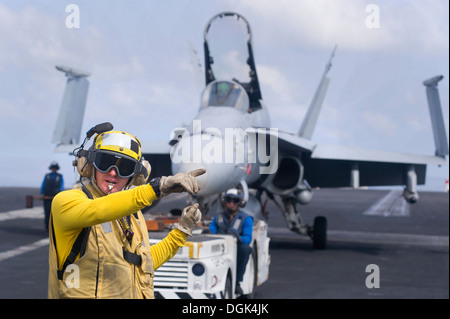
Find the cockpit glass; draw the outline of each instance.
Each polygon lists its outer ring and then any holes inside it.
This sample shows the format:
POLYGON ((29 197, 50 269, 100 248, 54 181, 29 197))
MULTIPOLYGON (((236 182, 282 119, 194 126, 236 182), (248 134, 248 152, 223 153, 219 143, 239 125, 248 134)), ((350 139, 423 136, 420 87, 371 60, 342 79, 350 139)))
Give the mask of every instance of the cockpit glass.
POLYGON ((247 111, 249 104, 249 99, 247 94, 245 90, 238 84, 233 82, 227 81, 214 81, 209 84, 205 89, 202 96, 201 107, 218 106, 226 106, 235 108, 243 111, 247 111))
POLYGON ((247 62, 249 56, 248 52, 247 43, 249 40, 249 33, 247 24, 241 19, 234 15, 224 15, 214 20, 214 23, 211 24, 206 35, 206 37, 213 62, 211 66, 216 80, 236 80, 242 83, 246 83, 250 82, 250 68, 247 62))

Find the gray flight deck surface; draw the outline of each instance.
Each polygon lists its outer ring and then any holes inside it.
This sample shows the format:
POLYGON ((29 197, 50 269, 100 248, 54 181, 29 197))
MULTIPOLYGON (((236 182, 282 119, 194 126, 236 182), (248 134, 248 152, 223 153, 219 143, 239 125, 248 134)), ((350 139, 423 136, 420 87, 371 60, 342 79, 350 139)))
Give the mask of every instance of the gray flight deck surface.
MULTIPOLYGON (((310 239, 287 230, 284 219, 276 207, 270 202, 267 207, 269 214, 269 227, 271 263, 269 280, 256 289, 255 299, 329 299, 339 298, 390 299, 394 298, 449 299, 449 198, 446 192, 421 192, 419 202, 413 205, 403 206, 399 191, 381 190, 315 190, 312 202, 306 206, 299 206, 307 222, 311 223, 316 215, 326 216, 328 220, 328 244, 326 250, 314 250, 310 239), (365 285, 367 277, 373 275, 372 271, 365 272, 368 265, 378 265, 380 288, 369 288, 365 285)), ((25 210, 25 195, 38 195, 39 190, 30 188, 0 188, 0 298, 47 298, 48 257, 48 243, 43 221, 42 201, 34 199, 34 208, 25 210)), ((150 211, 167 211, 173 208, 182 208, 185 204, 184 196, 170 194, 150 211)))

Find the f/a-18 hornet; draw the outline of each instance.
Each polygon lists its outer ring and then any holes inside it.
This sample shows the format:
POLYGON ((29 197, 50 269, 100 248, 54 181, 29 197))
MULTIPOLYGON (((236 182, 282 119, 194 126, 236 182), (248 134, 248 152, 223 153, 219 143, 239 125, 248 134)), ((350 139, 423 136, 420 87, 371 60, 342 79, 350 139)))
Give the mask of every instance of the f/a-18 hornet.
MULTIPOLYGON (((262 98, 252 46, 252 32, 249 24, 244 17, 236 13, 225 12, 215 15, 207 24, 204 31, 204 76, 206 85, 202 93, 199 111, 190 124, 173 130, 169 141, 162 146, 157 143, 144 144, 142 148, 144 156, 152 165, 152 176, 157 176, 187 172, 200 167, 206 168, 206 173, 198 178, 203 189, 191 199, 200 203, 205 214, 214 208, 221 193, 231 187, 238 187, 243 191, 246 204, 244 210, 256 217, 262 217, 267 199, 273 200, 281 210, 290 230, 311 237, 315 248, 322 249, 326 247, 327 220, 322 216, 315 217, 313 226, 304 223, 297 206, 308 204, 313 196, 312 190, 318 187, 323 188, 404 185, 403 198, 410 203, 415 203, 419 198, 417 186, 425 183, 426 165, 445 165, 448 147, 437 85, 443 76, 437 76, 424 81, 433 128, 436 151, 434 156, 408 154, 375 150, 318 144, 311 140, 314 129, 329 82, 328 74, 335 49, 329 60, 305 117, 297 133, 292 133, 271 127, 268 109, 262 98)), ((69 127, 81 127, 81 122, 74 124, 69 110, 83 114, 86 100, 88 74, 65 67, 56 67, 69 77, 58 122, 72 123, 69 127)), ((72 129, 73 133, 56 129, 54 142, 60 143, 59 148, 67 150, 63 145, 77 143, 80 130, 72 129)), ((191 49, 191 56, 197 69, 201 70, 201 65, 196 58, 195 51, 191 49)))

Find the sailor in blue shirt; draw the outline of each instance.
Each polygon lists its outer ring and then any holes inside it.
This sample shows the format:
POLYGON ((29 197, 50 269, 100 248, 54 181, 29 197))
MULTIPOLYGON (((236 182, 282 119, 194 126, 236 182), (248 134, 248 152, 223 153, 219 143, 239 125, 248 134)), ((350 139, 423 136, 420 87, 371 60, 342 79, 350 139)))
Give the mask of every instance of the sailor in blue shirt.
POLYGON ((59 166, 57 162, 53 161, 48 168, 52 171, 46 174, 42 183, 40 192, 43 197, 44 210, 45 216, 44 221, 46 229, 48 230, 51 205, 54 196, 58 193, 64 190, 64 185, 63 176, 56 171, 59 170, 59 166))
POLYGON ((245 272, 246 265, 252 250, 250 246, 252 240, 253 222, 253 218, 238 208, 244 204, 243 195, 235 188, 230 188, 223 196, 223 204, 226 210, 215 216, 209 227, 210 231, 215 234, 230 234, 235 236, 238 244, 237 251, 237 273, 236 294, 242 295, 242 290, 239 283, 243 280, 243 276, 245 272))

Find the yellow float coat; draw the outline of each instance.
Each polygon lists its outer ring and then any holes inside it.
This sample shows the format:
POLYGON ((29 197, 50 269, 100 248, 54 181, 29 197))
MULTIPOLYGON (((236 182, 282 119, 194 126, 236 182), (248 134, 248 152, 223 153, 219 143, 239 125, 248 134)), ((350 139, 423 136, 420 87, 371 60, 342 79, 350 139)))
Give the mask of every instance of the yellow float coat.
POLYGON ((146 224, 140 209, 151 204, 157 198, 152 188, 149 184, 138 186, 132 189, 114 193, 104 196, 90 184, 86 186, 95 199, 89 199, 82 190, 76 189, 60 192, 52 201, 52 216, 50 224, 49 277, 49 287, 48 294, 49 298, 154 298, 153 289, 154 270, 175 255, 179 247, 184 246, 188 235, 176 229, 172 230, 169 235, 156 245, 150 246, 146 224), (62 280, 57 279, 57 270, 61 270, 64 263, 71 250, 74 243, 84 227, 91 227, 85 253, 81 258, 77 257, 74 265, 65 271, 62 280), (126 239, 117 220, 129 215, 134 236, 130 242, 126 239), (141 265, 137 266, 123 259, 123 249, 141 257, 141 265))

